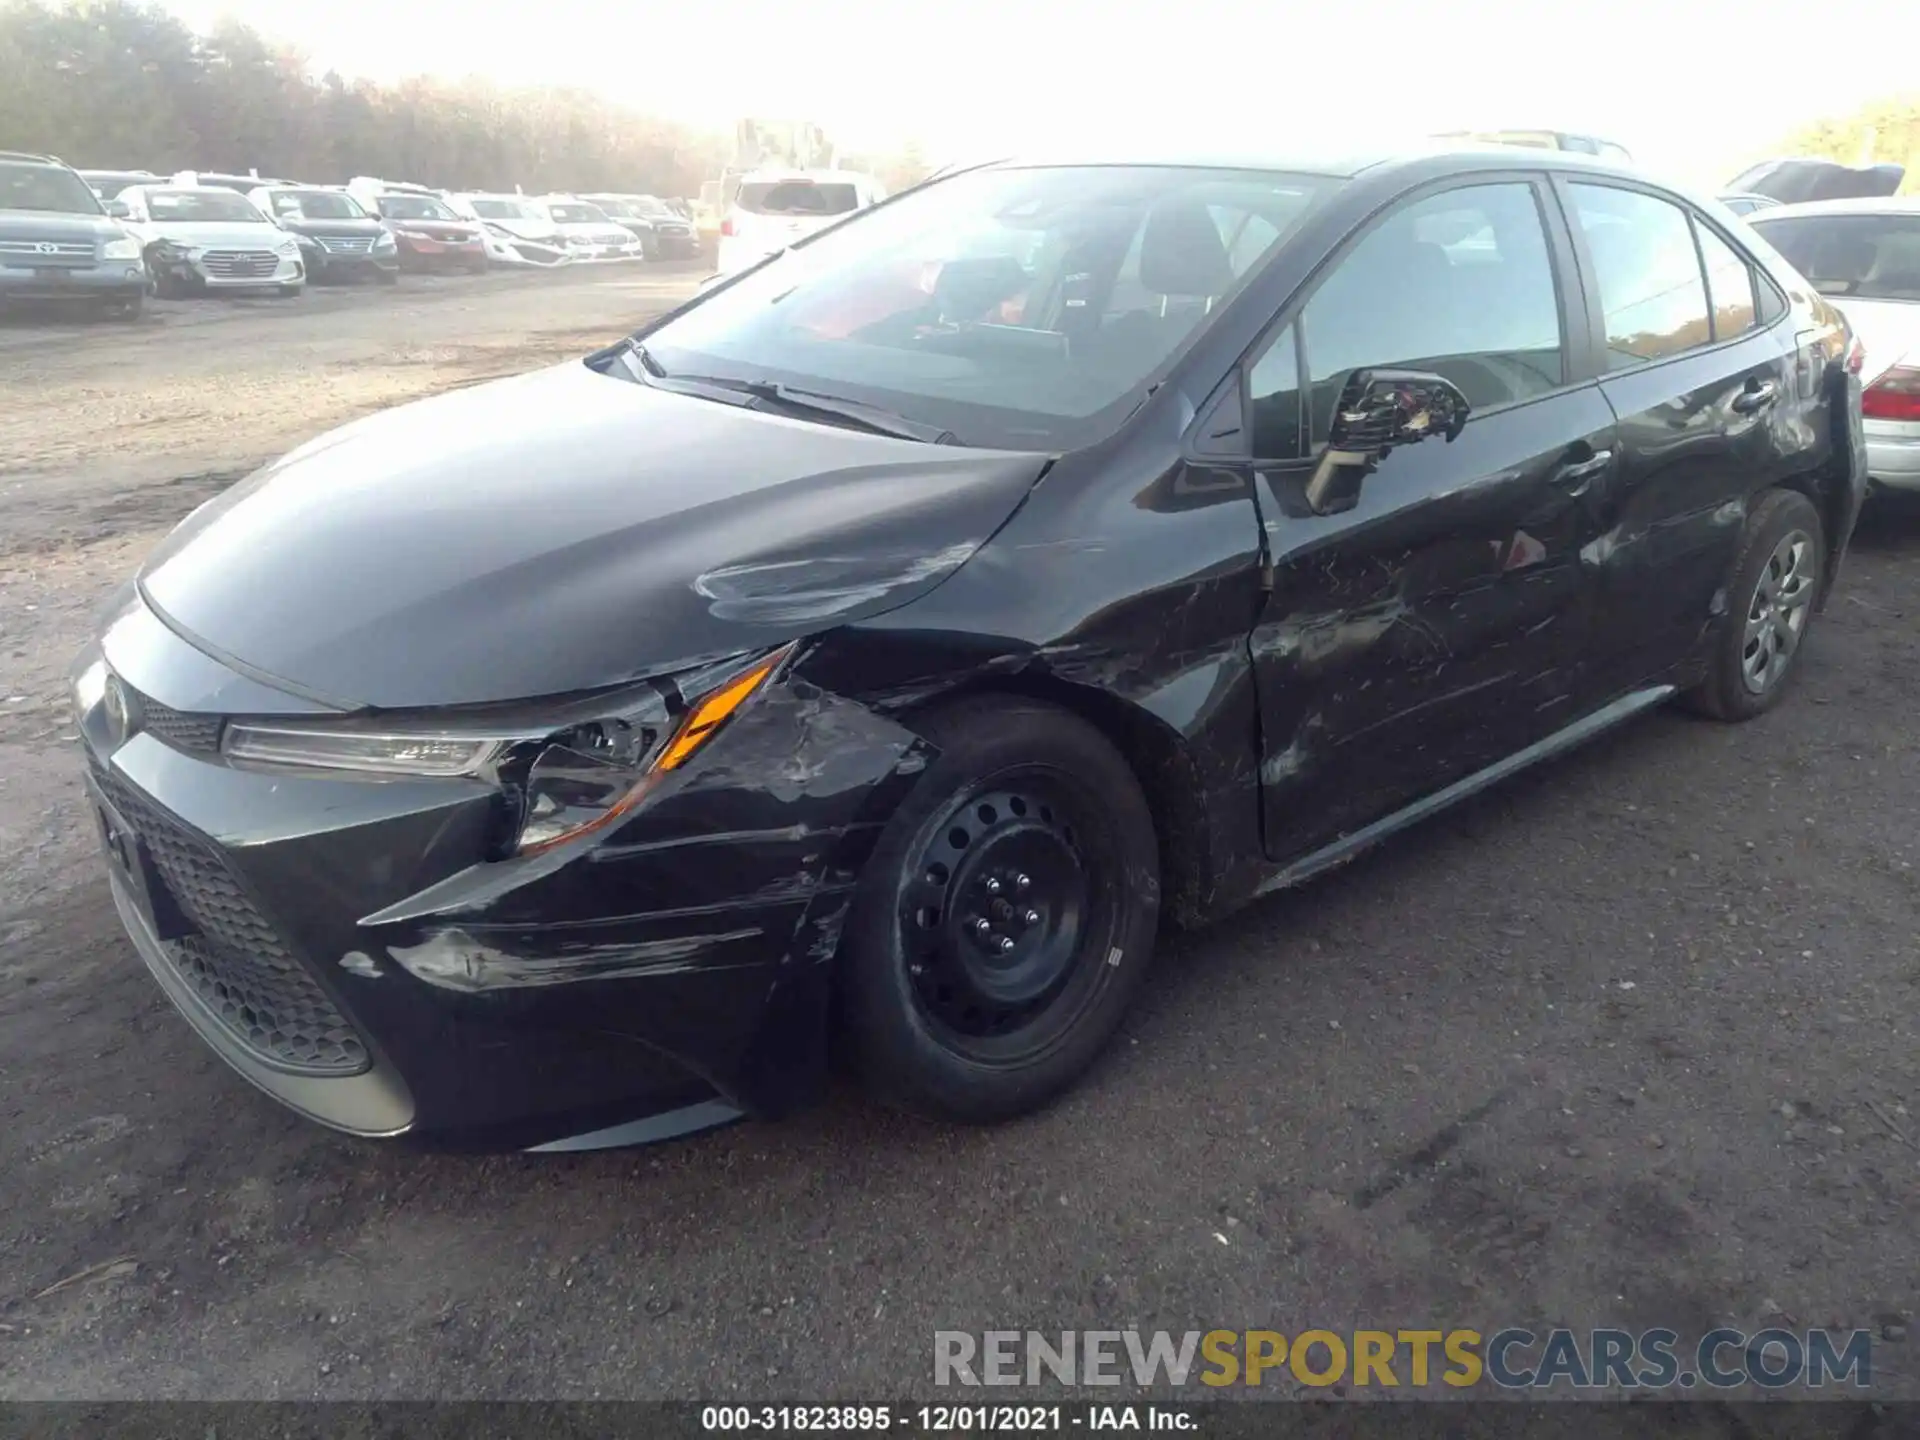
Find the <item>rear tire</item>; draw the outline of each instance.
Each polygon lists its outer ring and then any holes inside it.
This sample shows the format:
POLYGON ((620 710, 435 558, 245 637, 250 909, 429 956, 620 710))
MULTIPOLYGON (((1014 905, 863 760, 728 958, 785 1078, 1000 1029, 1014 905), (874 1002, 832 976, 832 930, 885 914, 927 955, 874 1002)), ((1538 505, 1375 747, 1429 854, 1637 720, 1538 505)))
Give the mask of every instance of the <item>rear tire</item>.
POLYGON ((1080 1079, 1115 1031, 1152 958, 1159 912, 1158 851, 1150 809, 1127 762, 1099 731, 1070 712, 1025 698, 989 697, 959 703, 926 716, 917 728, 940 752, 883 831, 862 877, 840 951, 839 996, 847 1034, 870 1091, 889 1105, 925 1116, 974 1123, 1005 1120, 1043 1106, 1080 1079))
POLYGON ((1773 490, 1761 495, 1750 514, 1728 592, 1728 613, 1721 634, 1715 639, 1705 680, 1682 696, 1683 703, 1699 713, 1726 722, 1746 721, 1770 710, 1783 698, 1796 672, 1813 620, 1813 607, 1825 575, 1826 555, 1823 524, 1818 510, 1805 496, 1790 490, 1773 490))

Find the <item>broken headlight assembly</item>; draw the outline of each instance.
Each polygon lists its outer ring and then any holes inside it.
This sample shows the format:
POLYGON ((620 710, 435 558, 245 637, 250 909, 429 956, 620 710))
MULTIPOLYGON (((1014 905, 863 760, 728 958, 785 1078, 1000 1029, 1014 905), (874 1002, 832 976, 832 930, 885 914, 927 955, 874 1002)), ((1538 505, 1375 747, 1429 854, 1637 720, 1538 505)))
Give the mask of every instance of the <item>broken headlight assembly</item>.
POLYGON ((228 722, 221 742, 225 756, 240 764, 343 772, 365 778, 472 778, 496 783, 507 803, 512 833, 502 853, 529 856, 604 829, 640 805, 671 773, 685 764, 781 669, 795 647, 791 644, 772 651, 741 656, 614 692, 545 707, 536 714, 526 706, 477 708, 424 715, 320 722, 268 720, 228 722))

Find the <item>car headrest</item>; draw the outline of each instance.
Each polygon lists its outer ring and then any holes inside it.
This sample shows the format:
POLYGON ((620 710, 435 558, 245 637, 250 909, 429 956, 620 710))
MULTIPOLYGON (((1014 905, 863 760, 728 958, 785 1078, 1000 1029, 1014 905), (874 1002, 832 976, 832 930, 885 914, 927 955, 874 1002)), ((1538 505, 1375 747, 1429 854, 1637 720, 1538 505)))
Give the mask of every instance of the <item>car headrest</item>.
POLYGON ((1177 297, 1215 297, 1225 292, 1233 277, 1227 251, 1214 220, 1205 206, 1194 202, 1157 206, 1149 215, 1141 242, 1140 277, 1142 287, 1155 294, 1177 297))

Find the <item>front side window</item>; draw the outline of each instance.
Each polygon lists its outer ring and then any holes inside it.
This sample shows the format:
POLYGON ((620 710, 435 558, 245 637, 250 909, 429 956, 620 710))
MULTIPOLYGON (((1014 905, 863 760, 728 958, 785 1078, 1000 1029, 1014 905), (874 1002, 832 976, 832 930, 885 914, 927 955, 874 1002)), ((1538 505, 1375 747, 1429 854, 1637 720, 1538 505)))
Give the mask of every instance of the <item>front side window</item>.
POLYGON ((1920 301, 1920 212, 1901 214, 1847 214, 1774 217, 1762 211, 1749 222, 1820 293, 1837 297, 1897 301, 1920 301))
POLYGON ((1534 190, 1528 183, 1512 182, 1454 188, 1398 208, 1365 235, 1341 260, 1308 302, 1301 317, 1312 399, 1312 440, 1324 444, 1340 389, 1354 369, 1390 367, 1436 372, 1459 386, 1475 411, 1523 401, 1564 384, 1566 371, 1559 305, 1547 240, 1534 190))
POLYGON ((1678 205, 1641 192, 1584 183, 1570 184, 1576 219, 1592 259, 1604 312, 1608 369, 1621 370, 1707 344, 1712 337, 1707 294, 1688 216, 1678 205))
POLYGON ((1333 179, 1254 170, 1117 165, 992 168, 952 176, 846 221, 710 296, 645 337, 647 352, 669 372, 740 380, 768 378, 869 403, 952 430, 963 443, 1029 448, 1071 448, 1100 437, 1136 406, 1151 378, 1172 364, 1243 283, 1219 216, 1235 213, 1243 251, 1263 237, 1268 255, 1337 184, 1333 179))
POLYGON ((1754 281, 1748 262, 1712 230, 1696 220, 1696 228, 1705 268, 1713 319, 1713 337, 1718 340, 1731 338, 1754 328, 1756 324, 1754 281))

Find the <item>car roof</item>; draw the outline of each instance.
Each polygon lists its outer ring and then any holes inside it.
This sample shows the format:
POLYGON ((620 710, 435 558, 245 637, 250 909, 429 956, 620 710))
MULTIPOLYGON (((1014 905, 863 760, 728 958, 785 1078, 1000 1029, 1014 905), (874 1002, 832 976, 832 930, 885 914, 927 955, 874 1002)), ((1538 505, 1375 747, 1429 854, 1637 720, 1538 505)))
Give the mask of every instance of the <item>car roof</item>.
POLYGON ((1786 218, 1846 215, 1869 215, 1920 216, 1920 195, 1896 195, 1885 197, 1857 197, 1774 205, 1766 208, 1765 217, 1769 222, 1786 218))
POLYGON ((1547 169, 1575 171, 1616 178, 1641 175, 1634 167, 1579 152, 1438 137, 1421 138, 1401 145, 1361 149, 1313 150, 1207 149, 1137 147, 1122 150, 1074 151, 1014 154, 988 163, 1013 168, 1064 166, 1154 166, 1275 172, 1348 179, 1448 160, 1458 161, 1461 169, 1547 169))

